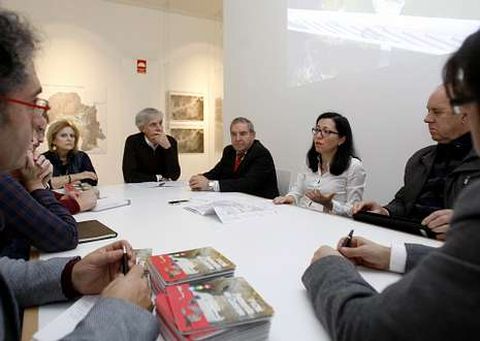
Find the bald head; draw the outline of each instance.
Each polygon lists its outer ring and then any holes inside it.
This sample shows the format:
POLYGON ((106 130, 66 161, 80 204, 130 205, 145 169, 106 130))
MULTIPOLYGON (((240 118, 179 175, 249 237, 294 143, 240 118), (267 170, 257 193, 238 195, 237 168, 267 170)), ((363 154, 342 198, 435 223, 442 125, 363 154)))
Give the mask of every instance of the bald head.
POLYGON ((453 112, 444 86, 438 86, 430 96, 427 103, 427 113, 423 121, 428 125, 429 131, 433 140, 439 143, 446 144, 469 132, 469 128, 467 116, 465 113, 455 114, 453 112))

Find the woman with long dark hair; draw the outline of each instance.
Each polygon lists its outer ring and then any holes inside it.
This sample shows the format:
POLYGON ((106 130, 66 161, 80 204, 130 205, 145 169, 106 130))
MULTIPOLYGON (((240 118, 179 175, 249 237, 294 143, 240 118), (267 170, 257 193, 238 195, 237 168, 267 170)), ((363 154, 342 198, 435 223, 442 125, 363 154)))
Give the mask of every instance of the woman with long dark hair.
POLYGON ((322 114, 317 118, 315 127, 312 128, 313 138, 312 145, 307 154, 307 161, 308 171, 298 175, 295 183, 287 195, 275 198, 273 203, 280 204, 294 204, 316 210, 320 210, 350 217, 353 203, 362 200, 365 184, 366 174, 361 162, 355 155, 352 130, 346 117, 334 112, 327 112, 322 114))

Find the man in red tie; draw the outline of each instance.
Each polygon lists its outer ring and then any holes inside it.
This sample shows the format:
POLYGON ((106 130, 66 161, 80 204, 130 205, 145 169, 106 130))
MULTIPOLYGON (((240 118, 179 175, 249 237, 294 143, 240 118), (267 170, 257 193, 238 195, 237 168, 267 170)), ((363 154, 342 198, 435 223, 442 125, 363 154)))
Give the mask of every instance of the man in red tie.
POLYGON ((224 148, 223 154, 221 159, 213 169, 205 173, 192 176, 189 183, 192 190, 205 191, 236 192, 242 192, 268 198, 273 198, 278 195, 278 191, 276 175, 273 159, 269 151, 257 140, 253 124, 250 120, 242 117, 237 117, 232 122, 230 126, 231 145, 224 148))

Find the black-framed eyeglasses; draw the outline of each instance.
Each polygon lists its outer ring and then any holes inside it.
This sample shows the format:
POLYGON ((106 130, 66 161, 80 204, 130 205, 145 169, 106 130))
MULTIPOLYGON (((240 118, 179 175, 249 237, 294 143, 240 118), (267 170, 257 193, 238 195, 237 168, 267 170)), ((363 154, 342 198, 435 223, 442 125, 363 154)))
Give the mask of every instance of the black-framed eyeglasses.
POLYGON ((333 134, 338 135, 340 134, 338 132, 327 129, 322 129, 315 127, 314 126, 311 130, 313 135, 320 134, 321 137, 328 137, 333 134))
POLYGON ((468 104, 472 103, 476 101, 475 98, 471 97, 465 97, 461 98, 453 98, 449 100, 451 106, 454 113, 457 114, 461 114, 462 112, 461 107, 468 104))
POLYGON ((0 100, 2 100, 6 102, 11 103, 23 105, 29 107, 33 109, 34 113, 38 114, 43 115, 50 109, 48 101, 44 99, 38 98, 35 99, 34 103, 31 103, 24 101, 12 98, 1 96, 0 95, 0 100))

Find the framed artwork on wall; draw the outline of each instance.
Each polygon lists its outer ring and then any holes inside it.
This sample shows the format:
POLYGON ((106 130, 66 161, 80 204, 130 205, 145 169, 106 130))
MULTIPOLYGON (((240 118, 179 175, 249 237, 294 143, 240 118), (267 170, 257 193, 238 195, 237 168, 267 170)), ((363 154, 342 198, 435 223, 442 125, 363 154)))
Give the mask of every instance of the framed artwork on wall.
POLYGON ((202 94, 198 94, 178 92, 172 91, 168 93, 168 113, 170 122, 177 121, 204 121, 204 97, 202 94))
POLYGON ((205 115, 204 111, 205 107, 204 98, 203 94, 172 91, 167 92, 167 124, 170 135, 176 139, 178 143, 178 150, 180 154, 185 153, 189 154, 200 153, 205 153, 205 115))
POLYGON ((205 153, 204 142, 204 129, 195 127, 180 127, 178 128, 170 128, 170 135, 174 137, 177 141, 178 145, 178 153, 205 153))
POLYGON ((93 154, 106 154, 107 142, 107 116, 106 89, 88 89, 83 86, 55 85, 46 84, 43 87, 42 97, 48 100, 50 108, 48 114, 50 122, 62 119, 67 119, 73 122, 79 130, 80 134, 78 146, 80 150, 93 154))

